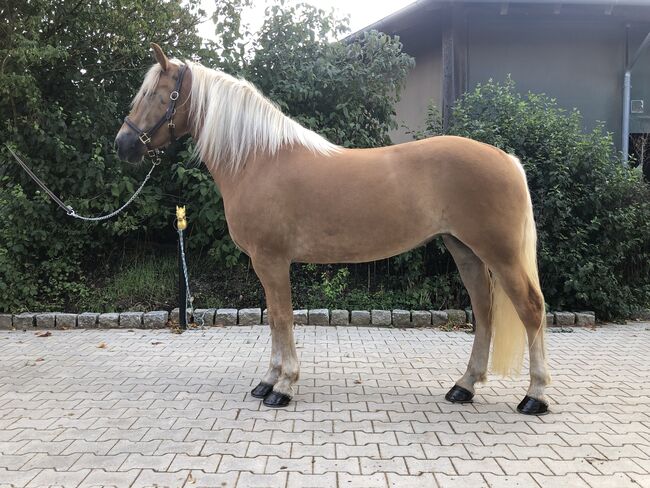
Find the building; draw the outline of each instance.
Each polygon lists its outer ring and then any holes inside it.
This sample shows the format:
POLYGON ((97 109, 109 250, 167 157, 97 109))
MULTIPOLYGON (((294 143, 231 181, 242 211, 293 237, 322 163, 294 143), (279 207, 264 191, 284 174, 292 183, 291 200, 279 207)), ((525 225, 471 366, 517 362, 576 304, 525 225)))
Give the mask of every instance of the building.
MULTIPOLYGON (((419 0, 363 30, 375 29, 400 37, 405 51, 415 57, 416 66, 407 79, 401 100, 396 108, 398 121, 411 129, 417 129, 423 126, 429 99, 442 110, 444 121, 449 115, 449 107, 461 93, 490 78, 501 82, 509 73, 522 92, 546 93, 567 109, 578 108, 583 115, 587 130, 601 120, 612 133, 619 149, 625 150, 623 131, 633 134, 650 134, 650 0, 514 0, 498 2, 482 0, 459 1, 419 0), (625 79, 631 80, 629 98, 625 89, 625 79), (626 120, 624 107, 630 109, 626 120)), ((394 142, 411 140, 402 127, 391 134, 394 142)))

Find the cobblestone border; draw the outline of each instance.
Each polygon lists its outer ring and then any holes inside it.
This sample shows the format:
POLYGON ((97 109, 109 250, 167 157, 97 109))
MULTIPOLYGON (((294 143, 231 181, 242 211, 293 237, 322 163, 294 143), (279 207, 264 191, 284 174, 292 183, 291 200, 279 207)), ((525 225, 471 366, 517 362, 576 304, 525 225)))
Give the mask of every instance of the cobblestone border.
MULTIPOLYGON (((451 327, 464 325, 473 322, 473 311, 452 309, 444 310, 362 310, 326 309, 294 310, 294 323, 301 325, 367 326, 404 328, 411 327, 451 327)), ((179 321, 179 308, 169 311, 106 313, 85 312, 80 314, 41 312, 43 313, 0 314, 0 330, 26 329, 30 328, 41 329, 56 328, 61 329, 84 328, 142 328, 149 329, 164 328, 179 321)), ((267 310, 259 308, 245 308, 241 309, 227 308, 219 309, 195 309, 194 320, 197 325, 212 326, 256 325, 267 323, 267 310)), ((585 327, 594 326, 596 318, 594 312, 553 312, 545 314, 547 326, 568 327, 574 326, 585 327)))

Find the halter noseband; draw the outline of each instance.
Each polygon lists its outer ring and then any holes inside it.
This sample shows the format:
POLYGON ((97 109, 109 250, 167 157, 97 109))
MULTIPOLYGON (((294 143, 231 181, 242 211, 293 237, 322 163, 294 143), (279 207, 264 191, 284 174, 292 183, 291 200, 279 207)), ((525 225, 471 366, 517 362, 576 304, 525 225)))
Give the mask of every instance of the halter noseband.
POLYGON ((173 121, 173 117, 176 112, 176 101, 179 99, 181 86, 187 67, 186 65, 182 65, 179 70, 179 74, 174 88, 169 96, 170 102, 164 115, 148 130, 142 130, 126 116, 124 122, 138 134, 138 138, 147 149, 147 155, 154 161, 154 165, 159 164, 161 159, 159 149, 150 147, 151 138, 158 129, 166 122, 170 132, 170 142, 174 142, 175 138, 174 131, 175 125, 173 121))

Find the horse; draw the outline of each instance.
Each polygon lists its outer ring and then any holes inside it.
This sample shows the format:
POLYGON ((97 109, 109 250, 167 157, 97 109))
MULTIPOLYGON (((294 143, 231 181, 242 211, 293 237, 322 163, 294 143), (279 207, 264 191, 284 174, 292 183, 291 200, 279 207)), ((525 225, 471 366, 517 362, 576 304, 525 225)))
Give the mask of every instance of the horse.
POLYGON ((521 414, 540 415, 549 412, 544 392, 549 380, 544 341, 545 307, 538 274, 536 254, 537 240, 533 209, 524 169, 517 158, 495 147, 466 138, 445 135, 381 148, 351 149, 338 146, 289 118, 250 83, 192 61, 169 59, 158 45, 151 43, 156 63, 149 69, 115 140, 119 158, 135 164, 147 154, 153 157, 175 137, 190 133, 195 143, 196 156, 205 163, 222 195, 229 232, 234 243, 248 255, 265 292, 272 344, 268 371, 251 393, 268 407, 285 407, 290 403, 300 371, 293 333, 294 324, 289 272, 291 263, 359 263, 387 258, 415 248, 440 235, 455 261, 470 298, 475 320, 475 335, 467 369, 444 397, 454 403, 472 403, 477 383, 486 381, 491 344, 492 350, 491 372, 505 376, 519 373, 528 342, 530 382, 527 392, 517 409, 521 414))

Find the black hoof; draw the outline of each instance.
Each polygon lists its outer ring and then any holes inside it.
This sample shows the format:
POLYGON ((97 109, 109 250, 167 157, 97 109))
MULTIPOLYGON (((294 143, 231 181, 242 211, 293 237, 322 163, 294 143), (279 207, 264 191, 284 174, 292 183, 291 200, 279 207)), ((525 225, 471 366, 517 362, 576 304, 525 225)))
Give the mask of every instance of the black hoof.
POLYGON ((275 408, 279 408, 286 407, 290 402, 291 396, 273 391, 264 399, 263 404, 268 407, 275 408))
POLYGON ((548 413, 548 404, 542 401, 533 398, 529 396, 525 396, 521 403, 517 406, 517 411, 523 414, 530 415, 544 415, 548 413))
POLYGON ((255 398, 264 398, 271 393, 273 389, 273 385, 267 383, 261 382, 251 391, 251 395, 255 398))
POLYGON ((453 403, 472 403, 474 394, 464 388, 457 385, 454 385, 445 396, 446 400, 453 403))

